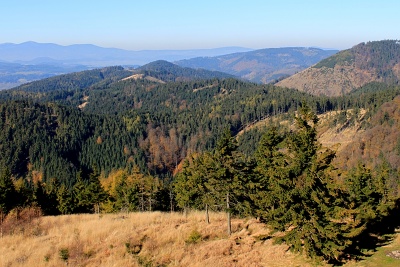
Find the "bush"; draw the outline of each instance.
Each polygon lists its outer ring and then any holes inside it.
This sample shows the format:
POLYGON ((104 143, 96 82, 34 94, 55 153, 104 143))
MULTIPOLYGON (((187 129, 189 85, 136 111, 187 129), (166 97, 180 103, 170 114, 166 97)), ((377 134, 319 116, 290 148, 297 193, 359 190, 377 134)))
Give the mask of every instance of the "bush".
POLYGON ((59 255, 60 259, 64 261, 65 262, 67 262, 69 258, 69 252, 68 248, 63 248, 59 250, 59 255))
POLYGON ((19 208, 15 208, 8 213, 5 217, 0 220, 0 226, 2 230, 3 235, 7 235, 18 234, 18 233, 23 234, 39 235, 40 233, 39 221, 37 219, 42 216, 42 212, 39 207, 31 206, 33 207, 19 208))
POLYGON ((190 234, 188 238, 187 238, 185 242, 188 244, 194 244, 200 242, 202 240, 202 236, 197 230, 193 230, 190 234))

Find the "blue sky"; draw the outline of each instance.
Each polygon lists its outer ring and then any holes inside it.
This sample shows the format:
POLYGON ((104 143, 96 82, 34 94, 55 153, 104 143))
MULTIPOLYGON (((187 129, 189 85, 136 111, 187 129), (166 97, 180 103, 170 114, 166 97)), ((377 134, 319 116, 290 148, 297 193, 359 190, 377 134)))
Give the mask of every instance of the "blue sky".
POLYGON ((349 48, 361 42, 388 39, 400 39, 400 0, 333 0, 243 0, 139 0, 78 0, 7 0, 0 3, 0 43, 20 43, 28 41, 66 45, 75 44, 93 44, 105 47, 113 47, 134 50, 161 49, 186 49, 213 48, 231 46, 239 46, 257 49, 262 48, 296 46, 312 46, 342 49, 349 48))

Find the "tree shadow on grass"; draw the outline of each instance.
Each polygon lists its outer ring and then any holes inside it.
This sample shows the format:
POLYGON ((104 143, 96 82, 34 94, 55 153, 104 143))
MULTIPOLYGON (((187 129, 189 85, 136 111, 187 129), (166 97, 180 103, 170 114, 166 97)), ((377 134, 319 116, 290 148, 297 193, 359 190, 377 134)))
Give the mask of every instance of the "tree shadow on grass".
POLYGON ((370 222, 367 229, 364 233, 353 240, 353 245, 348 248, 345 253, 349 258, 357 260, 362 260, 372 256, 376 252, 378 248, 389 244, 393 241, 396 235, 396 231, 400 226, 400 200, 398 200, 394 208, 390 211, 388 215, 381 220, 377 222, 370 222))

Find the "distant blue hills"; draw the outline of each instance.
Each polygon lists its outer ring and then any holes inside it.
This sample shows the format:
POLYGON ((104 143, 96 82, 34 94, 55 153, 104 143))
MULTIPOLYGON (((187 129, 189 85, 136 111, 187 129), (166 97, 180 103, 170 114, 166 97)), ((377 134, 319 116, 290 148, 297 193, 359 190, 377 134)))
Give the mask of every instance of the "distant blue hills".
POLYGON ((241 47, 227 47, 211 49, 171 50, 147 50, 135 51, 113 48, 105 48, 90 44, 77 44, 65 46, 51 43, 39 43, 30 41, 18 44, 10 43, 0 44, 0 90, 15 87, 24 83, 57 75, 108 66, 122 66, 132 68, 136 68, 155 61, 162 60, 173 62, 183 67, 223 72, 255 82, 266 83, 286 77, 304 69, 337 52, 337 50, 325 50, 321 49, 296 47, 290 48, 270 48, 258 50, 241 47))
POLYGON ((135 51, 113 48, 105 48, 89 44, 77 44, 65 46, 51 43, 38 43, 29 41, 20 44, 6 43, 0 44, 0 61, 4 61, 9 62, 25 64, 49 63, 54 64, 66 64, 83 65, 95 67, 99 67, 117 65, 143 65, 158 60, 174 61, 197 57, 210 57, 232 53, 252 51, 253 49, 238 47, 227 47, 211 49, 175 50, 147 50, 135 51))

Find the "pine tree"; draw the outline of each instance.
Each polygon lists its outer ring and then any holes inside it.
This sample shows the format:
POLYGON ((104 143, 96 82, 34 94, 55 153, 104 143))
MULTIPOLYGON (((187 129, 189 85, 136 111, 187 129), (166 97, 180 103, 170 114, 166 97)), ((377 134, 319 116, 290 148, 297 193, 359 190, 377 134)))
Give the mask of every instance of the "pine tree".
POLYGON ((73 212, 76 213, 85 213, 90 212, 91 208, 91 206, 88 192, 87 191, 87 182, 83 179, 82 175, 82 171, 78 171, 75 184, 73 185, 72 192, 72 196, 74 203, 74 208, 73 212))
POLYGON ((174 190, 178 206, 187 212, 187 208, 201 209, 205 208, 206 212, 206 222, 209 223, 209 207, 215 203, 212 193, 206 186, 207 179, 209 171, 208 169, 212 161, 212 157, 210 153, 204 152, 206 153, 199 154, 185 161, 181 172, 177 174, 174 184, 174 190))
POLYGON ((363 165, 359 164, 357 168, 351 170, 345 181, 346 190, 346 194, 343 200, 343 208, 340 209, 340 217, 343 221, 342 226, 344 234, 347 238, 351 239, 352 243, 349 249, 361 248, 363 239, 370 234, 370 232, 380 228, 380 223, 390 214, 390 210, 395 206, 395 202, 389 196, 387 192, 386 183, 387 176, 385 174, 384 170, 379 170, 381 171, 377 176, 373 176, 373 173, 363 165))
POLYGON ((7 214, 9 211, 17 205, 17 193, 14 186, 13 182, 11 178, 11 173, 9 169, 8 168, 4 168, 1 172, 0 177, 0 212, 7 214))
POLYGON ((322 151, 316 139, 316 124, 318 120, 315 114, 307 107, 303 105, 296 118, 297 130, 289 134, 284 143, 287 149, 278 149, 281 139, 273 130, 265 136, 258 151, 257 157, 258 165, 257 170, 260 177, 261 191, 268 195, 267 201, 261 203, 261 209, 258 213, 274 231, 283 231, 282 235, 276 238, 276 242, 284 242, 289 245, 292 250, 305 253, 312 258, 331 260, 340 259, 347 241, 341 238, 340 225, 331 219, 334 212, 333 204, 335 203, 334 190, 329 187, 332 183, 329 171, 335 153, 327 149, 322 151))
POLYGON ((88 205, 94 208, 95 213, 99 213, 100 209, 100 203, 104 202, 107 198, 108 196, 101 184, 99 179, 100 175, 97 170, 97 168, 93 168, 95 169, 90 173, 89 178, 89 182, 85 190, 88 200, 88 205))
POLYGON ((205 186, 215 200, 217 205, 225 206, 225 209, 227 213, 227 232, 229 236, 231 233, 231 217, 232 211, 240 209, 241 204, 243 203, 242 198, 244 195, 245 184, 246 174, 249 170, 247 163, 242 155, 237 150, 237 142, 232 136, 230 130, 225 130, 222 136, 218 141, 210 162, 207 168, 207 176, 205 186))
POLYGON ((213 152, 205 152, 190 160, 185 162, 182 172, 177 175, 175 185, 175 193, 178 205, 182 208, 189 208, 206 209, 206 221, 209 222, 208 211, 209 207, 222 207, 227 213, 227 231, 229 236, 231 233, 231 214, 234 212, 248 213, 248 206, 245 191, 245 180, 250 173, 251 168, 246 161, 243 155, 237 152, 237 145, 236 141, 232 136, 229 130, 226 130, 219 140, 217 146, 213 152))
POLYGON ((248 189, 252 203, 253 215, 263 220, 269 220, 268 214, 274 214, 269 210, 281 207, 279 199, 274 195, 285 196, 285 192, 272 194, 272 191, 281 189, 276 183, 280 177, 282 178, 286 176, 286 167, 285 155, 281 152, 279 147, 284 139, 282 135, 281 136, 275 128, 271 128, 263 135, 255 153, 256 165, 254 169, 254 179, 247 185, 249 190, 248 189))
POLYGON ((61 214, 72 214, 74 211, 76 207, 75 206, 74 199, 72 194, 67 187, 63 184, 62 184, 57 191, 57 200, 58 204, 57 208, 61 214))

